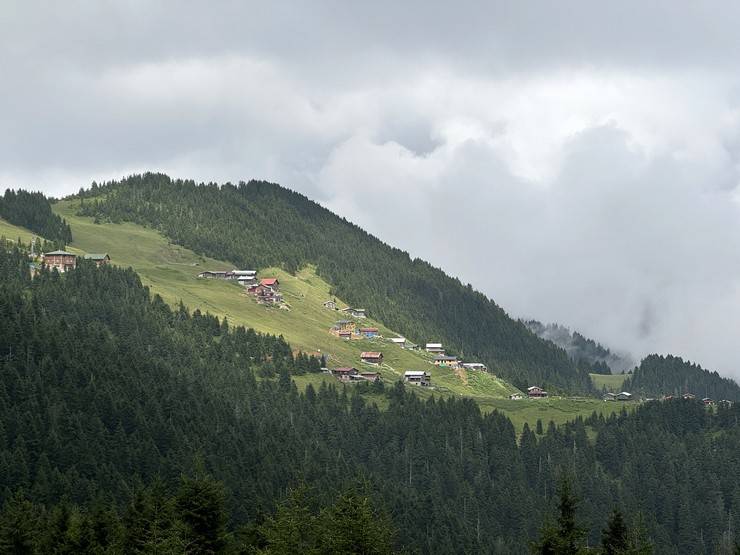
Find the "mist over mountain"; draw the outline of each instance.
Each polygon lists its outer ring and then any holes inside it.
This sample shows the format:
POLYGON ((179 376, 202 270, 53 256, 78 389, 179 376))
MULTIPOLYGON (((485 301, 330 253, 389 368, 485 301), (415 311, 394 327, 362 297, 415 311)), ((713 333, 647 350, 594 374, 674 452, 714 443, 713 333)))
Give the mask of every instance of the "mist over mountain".
POLYGON ((591 366, 597 365, 593 370, 598 373, 623 373, 634 368, 635 362, 629 354, 613 352, 608 348, 595 341, 584 336, 576 331, 571 331, 568 327, 554 323, 544 324, 536 320, 524 320, 525 325, 534 333, 543 339, 550 341, 567 352, 569 357, 576 362, 582 361, 591 366))

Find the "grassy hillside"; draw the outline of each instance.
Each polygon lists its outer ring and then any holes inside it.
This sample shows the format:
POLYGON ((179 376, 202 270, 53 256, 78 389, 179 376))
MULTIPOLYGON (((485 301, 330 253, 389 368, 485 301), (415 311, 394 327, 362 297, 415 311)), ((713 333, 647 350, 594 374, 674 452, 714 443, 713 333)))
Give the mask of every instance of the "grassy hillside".
POLYGON ((627 374, 590 374, 594 387, 601 391, 604 386, 608 391, 615 392, 622 391, 624 382, 627 377, 627 374))
MULTIPOLYGON (((492 374, 455 372, 434 367, 431 363, 431 356, 424 352, 405 350, 382 338, 344 341, 332 336, 328 331, 336 320, 343 318, 340 312, 326 309, 322 303, 330 298, 329 285, 316 275, 315 268, 309 266, 292 275, 278 268, 260 270, 260 276, 278 277, 288 310, 259 305, 244 292, 244 288, 233 282, 199 279, 195 275, 205 269, 232 269, 233 265, 198 255, 169 241, 157 232, 131 223, 113 224, 95 224, 92 219, 76 216, 76 201, 62 201, 53 208, 70 223, 74 231, 74 241, 71 246, 85 252, 108 252, 114 264, 133 267, 145 283, 172 305, 181 301, 188 307, 228 318, 231 323, 246 325, 262 332, 284 336, 295 349, 326 355, 330 366, 352 365, 358 368, 374 368, 361 362, 358 355, 363 351, 378 350, 384 353, 384 364, 379 370, 385 379, 396 381, 406 369, 428 370, 438 391, 461 395, 492 397, 503 397, 517 390, 492 374)), ((398 335, 370 317, 362 321, 364 325, 378 327, 382 336, 389 338, 398 335)))
MULTIPOLYGON (((404 350, 384 339, 343 341, 327 333, 330 326, 341 317, 340 313, 325 309, 322 303, 330 297, 328 284, 317 275, 313 267, 306 267, 293 276, 277 268, 261 270, 260 275, 278 276, 289 310, 260 306, 244 294, 242 287, 232 282, 197 279, 196 274, 205 269, 233 269, 231 264, 201 256, 170 242, 158 232, 130 223, 94 223, 93 219, 76 215, 78 201, 60 201, 54 205, 54 211, 66 219, 72 227, 74 239, 70 249, 77 252, 108 252, 114 264, 135 269, 144 283, 172 305, 182 302, 191 309, 200 309, 228 319, 232 323, 246 325, 265 333, 282 334, 295 349, 327 355, 329 366, 351 365, 360 368, 366 367, 358 358, 362 350, 382 350, 386 359, 379 370, 384 379, 395 382, 406 369, 424 369, 431 373, 435 391, 417 389, 418 394, 424 396, 435 394, 465 396, 475 399, 485 411, 501 410, 511 417, 519 432, 525 421, 533 426, 538 419, 563 423, 579 415, 588 416, 595 410, 607 414, 615 410, 614 405, 591 399, 575 400, 562 399, 509 401, 507 395, 517 390, 505 381, 489 373, 454 371, 433 367, 430 355, 423 352, 404 350)), ((331 376, 310 374, 294 377, 301 388, 312 382, 316 387, 323 381, 337 383, 331 376)), ((364 321, 369 325, 377 326, 384 337, 394 337, 398 334, 371 318, 364 321)))
POLYGON ((0 219, 0 237, 5 237, 6 240, 15 241, 19 238, 25 243, 29 243, 36 235, 29 231, 21 227, 16 226, 7 222, 6 220, 0 219))
POLYGON ((160 231, 170 240, 197 253, 229 261, 243 267, 265 268, 277 266, 291 273, 311 264, 337 295, 350 303, 369 309, 379 320, 418 343, 433 340, 441 341, 458 354, 478 358, 520 389, 537 383, 551 391, 587 393, 593 390, 587 370, 577 368, 562 348, 539 338, 522 323, 509 317, 493 300, 429 264, 387 244, 300 194, 272 183, 254 181, 237 185, 198 184, 192 181, 172 180, 167 175, 148 173, 92 187, 79 195, 84 201, 81 211, 84 215, 108 222, 134 222, 160 231))

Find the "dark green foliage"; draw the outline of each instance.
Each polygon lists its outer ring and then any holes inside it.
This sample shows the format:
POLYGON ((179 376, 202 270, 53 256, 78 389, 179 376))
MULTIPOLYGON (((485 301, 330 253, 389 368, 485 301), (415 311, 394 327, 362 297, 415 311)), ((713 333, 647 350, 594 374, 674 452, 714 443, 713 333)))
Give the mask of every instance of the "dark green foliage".
POLYGON ((722 377, 716 372, 711 372, 703 369, 698 365, 674 356, 660 356, 655 354, 646 357, 625 381, 623 386, 626 391, 638 392, 654 397, 665 395, 679 396, 685 393, 692 393, 699 399, 707 397, 716 401, 724 399, 735 401, 740 401, 740 385, 731 379, 722 377))
POLYGON ((602 543, 601 541, 603 555, 622 555, 626 553, 629 545, 629 532, 623 514, 618 510, 614 510, 611 515, 607 524, 607 528, 602 533, 602 543))
POLYGON ((317 272, 332 285, 334 294, 355 305, 367 308, 374 317, 418 343, 442 340, 450 349, 467 357, 478 358, 518 387, 537 384, 553 390, 591 391, 591 381, 586 371, 578 370, 563 350, 538 338, 521 322, 513 320, 493 301, 420 259, 411 259, 407 253, 391 247, 303 196, 274 184, 263 182, 218 185, 172 180, 163 174, 144 174, 94 187, 79 194, 85 200, 80 212, 87 216, 114 221, 131 221, 158 229, 174 242, 202 254, 230 261, 240 267, 257 269, 270 266, 280 266, 292 272, 309 263, 317 264, 317 272), (224 233, 228 229, 239 229, 240 233, 224 233))
POLYGON ((572 490, 570 479, 565 478, 560 481, 558 488, 558 511, 556 525, 546 524, 541 533, 541 540, 534 546, 533 553, 545 555, 580 555, 586 553, 585 542, 587 534, 586 530, 576 522, 576 510, 578 502, 572 490))
POLYGON ((15 225, 26 228, 53 242, 56 248, 64 248, 66 244, 73 242, 70 226, 61 218, 52 212, 49 200, 40 192, 33 193, 22 190, 15 191, 8 189, 0 199, 0 217, 15 225))
POLYGON ((671 402, 645 404, 629 415, 580 419, 559 427, 547 425, 539 437, 527 428, 518 443, 512 423, 497 411, 484 415, 471 399, 419 399, 400 384, 309 387, 301 394, 289 378, 301 364, 312 367, 318 362, 295 356, 283 339, 224 324, 213 316, 168 306, 142 286, 135 272, 83 262, 65 275, 43 271, 31 281, 25 268, 25 254, 0 252, 0 503, 0 545, 22 550, 32 535, 35 552, 96 552, 123 544, 125 553, 183 552, 188 544, 217 551, 224 543, 266 548, 270 535, 261 528, 289 489, 304 482, 312 493, 307 509, 317 524, 343 519, 379 522, 380 528, 347 526, 347 535, 321 547, 371 544, 385 550, 390 536, 381 514, 388 514, 397 533, 393 547, 429 553, 521 553, 534 537, 546 514, 555 511, 557 475, 572 473, 580 500, 578 520, 589 532, 589 545, 597 544, 608 517, 605 508, 621 504, 626 514, 647 514, 645 525, 659 552, 711 552, 723 541, 731 546, 740 527, 740 408, 720 406, 709 412, 699 403, 671 402), (382 395, 384 411, 365 399, 382 395), (362 478, 365 490, 346 487, 362 478))

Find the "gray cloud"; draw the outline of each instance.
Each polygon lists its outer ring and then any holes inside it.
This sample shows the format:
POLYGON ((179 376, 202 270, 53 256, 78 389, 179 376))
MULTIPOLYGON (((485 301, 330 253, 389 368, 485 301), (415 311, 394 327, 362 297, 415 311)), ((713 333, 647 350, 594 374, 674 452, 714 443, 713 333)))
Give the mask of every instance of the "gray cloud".
POLYGON ((460 2, 452 4, 315 2, 306 4, 163 2, 6 2, 0 10, 0 186, 40 188, 55 195, 70 192, 91 181, 143 170, 162 170, 178 176, 220 181, 267 177, 308 194, 388 241, 425 258, 489 294, 514 315, 561 322, 636 356, 655 351, 676 353, 740 377, 740 360, 734 346, 740 312, 740 219, 737 190, 740 146, 739 43, 735 27, 740 8, 736 3, 626 2, 603 4, 585 1, 556 3, 460 2))

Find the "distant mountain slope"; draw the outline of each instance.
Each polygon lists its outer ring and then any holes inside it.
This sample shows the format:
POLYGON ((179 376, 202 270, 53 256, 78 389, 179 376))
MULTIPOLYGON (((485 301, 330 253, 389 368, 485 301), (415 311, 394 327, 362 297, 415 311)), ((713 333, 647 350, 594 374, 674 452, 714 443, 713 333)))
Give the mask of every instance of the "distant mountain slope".
POLYGON ((508 317, 502 309, 485 296, 419 259, 411 259, 407 253, 391 247, 303 196, 274 184, 263 182, 217 185, 175 180, 161 174, 145 174, 91 188, 79 194, 85 202, 80 214, 113 221, 131 221, 156 228, 176 243, 205 255, 234 262, 238 266, 255 268, 278 266, 292 272, 309 263, 316 264, 318 273, 332 285, 334 293, 351 303, 368 309, 376 319, 417 342, 442 341, 452 350, 467 357, 479 358, 516 386, 523 387, 535 383, 561 390, 583 392, 592 389, 588 373, 577 369, 564 351, 537 337, 521 323, 508 317))
POLYGON ((0 217, 15 225, 23 227, 55 243, 57 247, 62 248, 73 240, 70 226, 61 218, 52 212, 51 205, 48 199, 40 192, 33 193, 22 190, 16 191, 7 189, 0 199, 0 217))
POLYGON ((623 386, 626 391, 639 392, 656 397, 662 395, 680 395, 684 393, 691 393, 700 398, 707 397, 717 400, 724 399, 735 401, 740 401, 740 385, 731 379, 722 377, 716 372, 711 372, 698 365, 674 356, 662 356, 654 354, 645 358, 625 381, 623 386))
POLYGON ((582 335, 578 332, 556 323, 544 324, 536 320, 529 320, 524 322, 529 329, 541 338, 552 342, 566 351, 572 360, 578 365, 584 368, 588 368, 590 372, 602 374, 613 373, 620 373, 632 369, 635 363, 630 356, 613 352, 599 343, 582 335))

